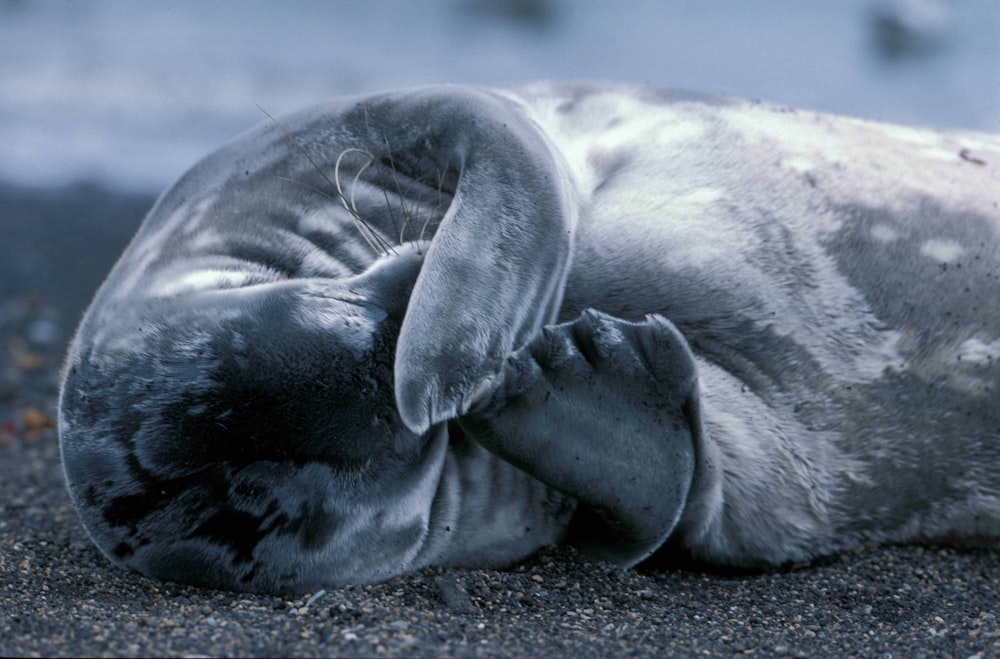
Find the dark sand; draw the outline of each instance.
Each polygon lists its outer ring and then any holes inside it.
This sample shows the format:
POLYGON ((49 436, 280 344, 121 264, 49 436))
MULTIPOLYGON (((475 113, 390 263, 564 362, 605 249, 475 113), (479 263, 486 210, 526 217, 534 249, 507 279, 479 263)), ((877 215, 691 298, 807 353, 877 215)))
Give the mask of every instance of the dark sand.
POLYGON ((55 191, 31 191, 0 186, 0 603, 0 656, 328 656, 332 655, 647 656, 1000 656, 997 578, 1000 552, 896 547, 834 557, 820 565, 769 574, 729 576, 686 570, 628 571, 586 561, 569 548, 552 549, 508 571, 427 570, 378 585, 307 594, 290 599, 212 591, 153 581, 113 568, 90 543, 76 519, 62 482, 54 418, 58 372, 65 346, 85 304, 153 200, 109 194, 87 186, 55 191))

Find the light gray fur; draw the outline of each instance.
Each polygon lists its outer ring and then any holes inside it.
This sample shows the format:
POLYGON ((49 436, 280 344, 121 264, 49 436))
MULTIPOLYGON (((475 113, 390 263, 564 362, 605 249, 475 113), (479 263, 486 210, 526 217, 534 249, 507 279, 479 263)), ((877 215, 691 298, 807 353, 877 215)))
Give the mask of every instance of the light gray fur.
POLYGON ((89 534, 111 561, 151 576, 241 590, 288 591, 379 580, 427 565, 501 566, 523 558, 545 544, 566 541, 623 565, 680 554, 721 565, 775 565, 887 541, 995 542, 1000 525, 1000 137, 939 133, 726 99, 621 86, 542 84, 513 90, 438 87, 340 101, 261 125, 201 162, 161 197, 91 305, 70 350, 60 404, 61 439, 69 489, 89 534))

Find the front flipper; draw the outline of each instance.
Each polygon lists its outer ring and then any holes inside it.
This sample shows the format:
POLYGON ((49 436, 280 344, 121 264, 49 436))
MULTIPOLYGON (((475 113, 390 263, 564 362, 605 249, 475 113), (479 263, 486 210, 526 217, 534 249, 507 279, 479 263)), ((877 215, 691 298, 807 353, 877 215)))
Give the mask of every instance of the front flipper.
POLYGON ((421 179, 442 178, 442 172, 458 173, 450 205, 438 227, 413 290, 400 333, 395 360, 395 392, 399 414, 410 429, 420 435, 432 425, 462 415, 470 396, 499 369, 506 356, 529 340, 543 324, 554 321, 568 271, 578 205, 572 184, 558 155, 520 105, 490 92, 445 87, 418 91, 366 101, 346 121, 365 134, 372 150, 387 145, 393 167, 421 179))
POLYGON ((577 499, 581 504, 570 530, 571 539, 592 555, 624 565, 634 565, 656 550, 670 534, 684 509, 694 475, 697 442, 702 438, 695 363, 684 338, 668 320, 652 314, 643 323, 631 323, 594 311, 586 311, 574 322, 544 328, 535 339, 509 357, 494 382, 458 421, 464 430, 481 445, 548 485, 577 499))

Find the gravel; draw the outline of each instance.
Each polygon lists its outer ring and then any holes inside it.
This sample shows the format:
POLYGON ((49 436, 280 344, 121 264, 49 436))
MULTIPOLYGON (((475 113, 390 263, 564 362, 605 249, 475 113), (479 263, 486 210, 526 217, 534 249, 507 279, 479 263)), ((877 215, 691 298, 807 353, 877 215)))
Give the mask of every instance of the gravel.
POLYGON ((2 656, 543 656, 597 656, 620 655, 951 657, 1000 656, 997 576, 1000 551, 895 546, 834 557, 816 565, 772 573, 718 574, 688 569, 624 570, 586 560, 570 548, 551 548, 519 566, 501 572, 429 569, 380 584, 299 594, 291 599, 213 591, 154 581, 113 568, 90 543, 76 519, 63 484, 54 421, 58 372, 64 347, 84 305, 152 200, 145 197, 123 197, 85 186, 50 192, 0 187, 0 248, 12 254, 0 262, 0 651, 2 656))

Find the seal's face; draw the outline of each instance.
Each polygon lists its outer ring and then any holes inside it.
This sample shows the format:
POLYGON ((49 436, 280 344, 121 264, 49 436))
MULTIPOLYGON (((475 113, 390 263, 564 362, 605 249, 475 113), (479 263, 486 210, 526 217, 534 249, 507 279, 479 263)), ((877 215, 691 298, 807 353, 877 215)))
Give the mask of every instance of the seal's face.
POLYGON ((220 342, 210 347, 208 356, 213 366, 207 375, 217 394, 199 405, 180 401, 176 407, 177 446, 158 446, 176 458, 182 445, 199 452, 215 450, 216 454, 201 456, 208 460, 233 459, 233 451, 247 461, 322 458, 353 467, 393 451, 396 445, 413 447, 417 442, 395 412, 392 397, 392 361, 400 325, 384 308, 367 301, 345 301, 331 297, 328 291, 306 289, 293 306, 261 309, 219 330, 220 342), (252 351, 236 349, 241 336, 268 336, 268 344, 252 351), (257 332, 249 325, 257 324, 267 332, 257 332), (281 377, 288 372, 298 373, 297 377, 281 377))

